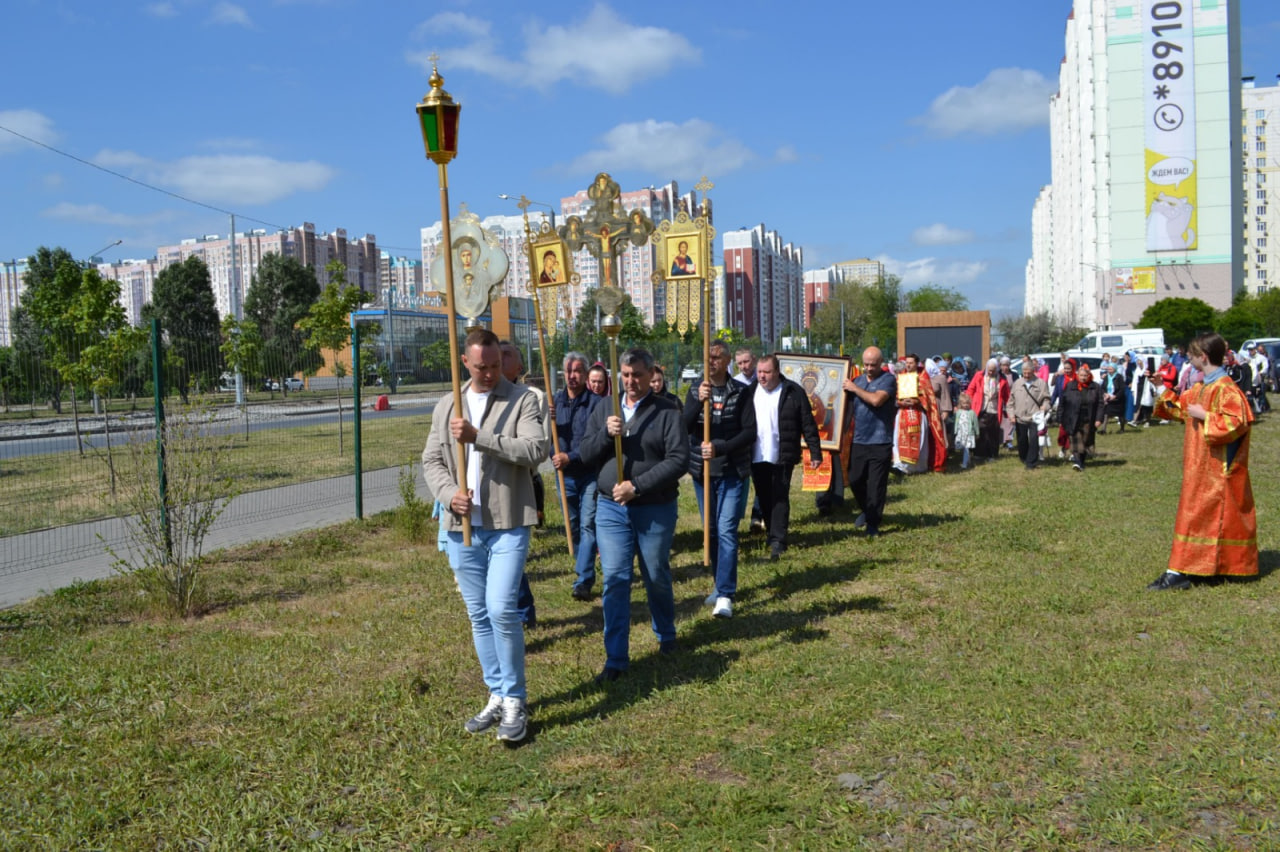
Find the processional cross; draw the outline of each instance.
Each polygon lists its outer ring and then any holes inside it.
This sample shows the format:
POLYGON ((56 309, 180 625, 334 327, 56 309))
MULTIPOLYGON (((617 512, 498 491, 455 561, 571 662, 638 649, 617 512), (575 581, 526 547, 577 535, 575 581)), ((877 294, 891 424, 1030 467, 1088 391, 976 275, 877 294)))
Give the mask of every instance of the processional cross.
POLYGON ((622 209, 619 186, 608 173, 600 172, 586 192, 593 203, 585 217, 571 216, 558 231, 572 252, 584 248, 601 263, 599 287, 619 285, 615 258, 625 250, 628 242, 637 247, 645 245, 656 227, 640 207, 626 213, 622 209))

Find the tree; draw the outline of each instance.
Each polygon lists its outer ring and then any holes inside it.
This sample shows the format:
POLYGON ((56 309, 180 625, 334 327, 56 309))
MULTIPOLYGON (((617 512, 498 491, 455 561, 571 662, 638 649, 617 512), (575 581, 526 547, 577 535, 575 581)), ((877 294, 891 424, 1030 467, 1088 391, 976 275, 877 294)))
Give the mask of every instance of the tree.
MULTIPOLYGON (((61 266, 57 274, 58 287, 70 293, 61 315, 50 319, 53 365, 63 380, 70 384, 72 391, 73 415, 78 451, 84 453, 78 418, 77 387, 100 392, 119 373, 124 359, 120 350, 131 350, 137 346, 138 338, 119 334, 129 327, 126 314, 119 300, 121 289, 119 282, 103 278, 96 269, 82 269, 74 264, 61 266), (78 279, 80 285, 72 289, 65 279, 78 279)), ((112 483, 114 488, 114 472, 112 468, 112 483)))
POLYGON ((866 285, 856 282, 843 282, 835 285, 829 299, 818 307, 811 321, 809 331, 814 344, 837 347, 844 343, 847 351, 855 351, 867 336, 867 330, 871 324, 871 301, 866 285))
POLYGON ((65 248, 52 249, 42 246, 28 259, 24 290, 12 318, 14 345, 20 368, 33 379, 32 404, 37 395, 44 395, 55 412, 61 413, 62 379, 53 364, 57 331, 72 297, 79 284, 79 266, 65 248))
MULTIPOLYGON (((351 313, 369 300, 369 296, 361 288, 346 283, 346 266, 334 259, 325 266, 329 281, 319 298, 310 308, 306 316, 298 322, 298 327, 304 334, 307 347, 313 351, 326 350, 332 353, 333 373, 339 380, 346 375, 346 367, 339 359, 339 352, 351 344, 351 313)), ((343 452, 343 437, 341 382, 334 383, 338 407, 338 424, 340 456, 343 452)))
POLYGON ((1241 291, 1241 297, 1236 299, 1233 306, 1217 315, 1214 329, 1230 343, 1234 343, 1238 346, 1244 339, 1263 336, 1263 320, 1258 300, 1241 291))
MULTIPOLYGON (((83 271, 83 283, 69 307, 67 315, 80 347, 76 361, 66 366, 62 372, 73 387, 85 387, 109 403, 113 388, 119 386, 126 365, 147 341, 147 333, 129 324, 125 310, 120 302, 121 286, 118 281, 102 278, 95 268, 83 271)), ((111 441, 109 405, 104 405, 104 430, 110 492, 115 495, 117 478, 111 441)))
POLYGON ((1155 302, 1144 311, 1138 323, 1139 328, 1159 328, 1163 330, 1166 344, 1175 345, 1187 344, 1197 334, 1214 329, 1215 310, 1202 300, 1197 298, 1164 298, 1155 302))
POLYGON ((283 388, 283 379, 318 362, 318 355, 302 346, 302 333, 296 328, 320 294, 320 288, 313 269, 302 265, 296 259, 273 253, 264 256, 246 294, 244 309, 246 318, 253 319, 262 337, 261 365, 268 376, 277 379, 283 388))
POLYGON ((166 364, 171 366, 167 378, 169 386, 178 391, 184 404, 189 403, 188 394, 192 386, 214 387, 222 369, 219 356, 220 328, 211 278, 208 268, 201 258, 193 255, 182 262, 165 268, 155 279, 151 301, 143 307, 142 315, 146 320, 159 319, 166 346, 166 364))
POLYGON ((906 311, 914 312, 966 311, 969 307, 969 303, 967 298, 954 289, 929 284, 908 292, 906 296, 906 311))
MULTIPOLYGON (((595 288, 590 288, 586 292, 584 301, 574 321, 570 348, 587 353, 595 352, 600 359, 607 350, 607 338, 598 330, 594 297, 595 288)), ((627 294, 619 312, 622 324, 618 339, 619 348, 645 344, 649 339, 650 333, 642 315, 627 294)))

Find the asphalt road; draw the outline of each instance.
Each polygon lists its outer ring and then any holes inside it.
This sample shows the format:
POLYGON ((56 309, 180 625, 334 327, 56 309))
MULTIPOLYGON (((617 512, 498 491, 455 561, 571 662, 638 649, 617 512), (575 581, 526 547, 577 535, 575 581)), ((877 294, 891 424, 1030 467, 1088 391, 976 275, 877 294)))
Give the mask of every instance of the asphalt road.
MULTIPOLYGON (((0 436, 0 461, 29 456, 74 451, 78 448, 70 420, 60 423, 52 433, 46 427, 31 427, 32 434, 28 437, 0 436)), ((300 406, 265 406, 251 417, 248 427, 250 433, 298 426, 332 424, 336 422, 338 414, 336 404, 300 406)), ((366 407, 362 416, 367 420, 372 418, 383 419, 430 414, 439 396, 407 398, 387 411, 376 412, 366 407)), ((213 428, 217 434, 242 433, 245 428, 244 419, 237 417, 219 421, 213 428)), ((95 422, 99 430, 80 436, 86 447, 105 448, 107 438, 100 430, 100 423, 95 422)), ((116 447, 123 441, 123 433, 113 428, 112 441, 116 447)), ((149 435, 154 433, 154 427, 149 425, 141 429, 131 428, 130 433, 142 432, 149 435)), ((353 413, 349 407, 343 408, 343 418, 346 423, 352 423, 353 413)), ((10 429, 20 428, 21 424, 10 421, 10 429)))

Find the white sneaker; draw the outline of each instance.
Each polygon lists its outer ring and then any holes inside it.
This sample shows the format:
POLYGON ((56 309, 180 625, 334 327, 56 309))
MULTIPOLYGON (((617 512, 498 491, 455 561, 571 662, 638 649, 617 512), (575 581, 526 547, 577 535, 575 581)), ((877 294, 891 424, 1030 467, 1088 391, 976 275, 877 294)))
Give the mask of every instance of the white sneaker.
POLYGON ((714 608, 712 613, 714 617, 723 618, 728 618, 732 617, 732 602, 730 598, 721 596, 716 598, 714 608))
POLYGON ((491 693, 487 705, 479 713, 464 724, 464 729, 469 733, 475 734, 489 729, 500 720, 502 709, 502 698, 496 694, 491 693))
POLYGON ((709 606, 715 606, 719 598, 717 594, 714 590, 704 599, 704 605, 709 606))
POLYGON ((521 699, 512 697, 503 697, 501 701, 501 718, 497 732, 497 739, 505 741, 519 741, 525 737, 527 728, 527 711, 524 703, 521 699))

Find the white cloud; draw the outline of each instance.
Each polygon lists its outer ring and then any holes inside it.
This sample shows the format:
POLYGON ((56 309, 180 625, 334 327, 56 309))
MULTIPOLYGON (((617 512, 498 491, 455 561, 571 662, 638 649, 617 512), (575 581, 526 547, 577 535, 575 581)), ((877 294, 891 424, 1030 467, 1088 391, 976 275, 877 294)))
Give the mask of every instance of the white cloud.
MULTIPOLYGON (((435 40, 459 35, 466 43, 436 46, 442 62, 453 68, 464 68, 495 77, 511 84, 546 89, 563 80, 621 95, 643 79, 665 75, 673 65, 687 66, 700 60, 701 53, 679 32, 652 26, 635 26, 624 20, 607 5, 597 4, 583 20, 566 25, 527 24, 522 34, 524 44, 519 59, 508 58, 517 53, 500 45, 488 20, 456 12, 437 13, 417 29, 417 38, 435 40)), ((427 52, 408 52, 406 59, 428 71, 432 68, 427 52)))
POLYGON ((974 232, 950 227, 942 223, 936 223, 931 225, 915 229, 912 233, 911 239, 913 244, 920 246, 955 245, 973 242, 975 236, 974 232))
POLYGON ((214 24, 236 25, 251 29, 253 26, 252 22, 244 8, 235 4, 227 2, 218 2, 214 7, 208 22, 214 24))
POLYGON ((744 166, 754 158, 752 152, 738 140, 726 137, 717 127, 703 120, 692 119, 681 125, 650 119, 645 121, 618 125, 602 136, 603 147, 583 154, 566 167, 566 171, 576 173, 592 173, 604 170, 619 172, 632 170, 679 179, 693 179, 710 172, 722 175, 744 166))
POLYGON ((775 160, 782 163, 790 163, 798 161, 799 155, 794 146, 788 144, 779 147, 776 151, 774 155, 775 160))
POLYGON ((1056 90, 1056 84, 1034 70, 1014 68, 993 69, 983 81, 971 87, 955 86, 936 98, 926 114, 912 119, 912 123, 922 125, 938 136, 949 137, 968 134, 985 135, 1022 130, 1047 124, 1049 119, 1049 99, 1056 90))
POLYGON ((268 203, 302 191, 317 191, 324 188, 337 173, 332 167, 314 161, 288 162, 261 155, 231 155, 189 156, 170 162, 152 160, 132 152, 104 150, 93 159, 99 165, 121 171, 146 182, 164 187, 199 201, 250 204, 268 203))
POLYGON ((929 257, 912 260, 899 260, 883 254, 875 258, 885 264, 886 273, 898 276, 901 280, 903 287, 908 289, 928 284, 955 288, 975 282, 987 271, 989 264, 985 261, 940 261, 936 258, 929 257))
MULTIPOLYGON (((53 121, 46 116, 33 110, 22 109, 0 111, 0 125, 30 138, 49 144, 55 143, 60 136, 54 129, 53 121)), ((30 143, 12 134, 0 131, 0 155, 31 147, 30 143)))
POLYGON ((176 17, 178 13, 172 2, 157 2, 149 4, 145 7, 145 11, 152 16, 160 18, 169 18, 176 17))
POLYGON ((131 215, 112 211, 98 204, 76 204, 68 202, 62 202, 41 212, 44 217, 79 223, 112 225, 130 227, 149 225, 172 220, 175 214, 167 211, 141 216, 131 215))

